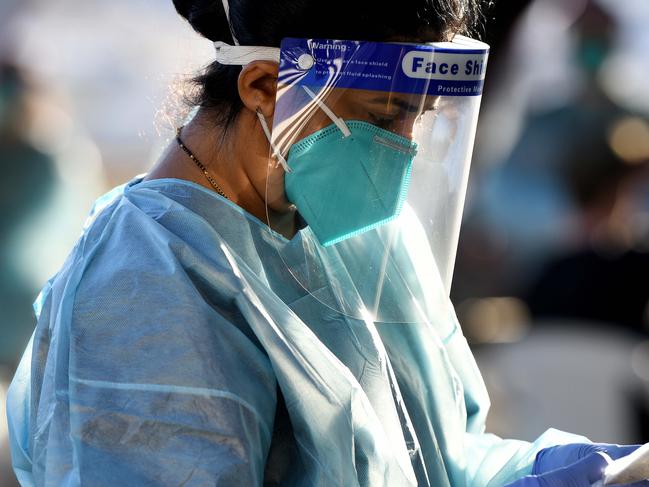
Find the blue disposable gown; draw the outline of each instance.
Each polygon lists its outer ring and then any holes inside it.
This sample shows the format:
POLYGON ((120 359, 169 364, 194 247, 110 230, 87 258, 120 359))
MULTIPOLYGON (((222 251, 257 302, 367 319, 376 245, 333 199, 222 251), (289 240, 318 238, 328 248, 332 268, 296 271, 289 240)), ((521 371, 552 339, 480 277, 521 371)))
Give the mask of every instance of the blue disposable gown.
MULTIPOLYGON (((581 439, 551 429, 532 445, 483 433, 489 401, 483 382, 450 305, 431 304, 440 309, 434 323, 391 324, 351 319, 320 303, 352 285, 327 273, 344 261, 351 277, 372 257, 370 248, 359 253, 360 264, 318 246, 307 227, 289 242, 234 204, 195 184, 175 179, 144 181, 138 178, 98 200, 82 236, 59 273, 45 286, 36 304, 38 324, 9 391, 8 409, 13 465, 22 486, 135 485, 203 486, 284 485, 315 486, 499 486, 530 472, 536 452, 544 446, 581 439), (285 262, 311 276, 309 293, 289 274, 285 262)), ((394 256, 394 261, 412 280, 418 276, 404 257, 394 256)), ((398 285, 391 296, 399 304, 398 285)))

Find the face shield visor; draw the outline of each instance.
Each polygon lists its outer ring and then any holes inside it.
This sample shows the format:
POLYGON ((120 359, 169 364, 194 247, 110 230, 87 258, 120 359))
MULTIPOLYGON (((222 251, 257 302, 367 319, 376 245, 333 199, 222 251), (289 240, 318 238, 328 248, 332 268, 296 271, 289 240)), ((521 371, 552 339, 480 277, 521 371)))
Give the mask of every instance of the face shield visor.
POLYGON ((260 112, 258 116, 271 146, 266 195, 268 224, 274 231, 271 215, 282 197, 292 204, 304 226, 292 240, 277 239, 277 250, 290 276, 325 306, 352 317, 382 322, 429 322, 439 303, 448 301, 488 53, 488 45, 457 35, 453 41, 427 44, 391 43, 284 38, 280 49, 217 45, 220 61, 232 64, 245 64, 254 60, 275 60, 280 62, 272 130, 260 112))

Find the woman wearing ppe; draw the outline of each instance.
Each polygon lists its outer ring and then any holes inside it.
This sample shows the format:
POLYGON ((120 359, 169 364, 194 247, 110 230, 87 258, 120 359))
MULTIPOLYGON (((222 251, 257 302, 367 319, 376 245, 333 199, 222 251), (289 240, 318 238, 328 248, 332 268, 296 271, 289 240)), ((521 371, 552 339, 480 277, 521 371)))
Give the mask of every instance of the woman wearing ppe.
POLYGON ((586 439, 551 430, 532 444, 501 439, 483 432, 489 399, 448 297, 488 46, 461 36, 477 22, 479 5, 473 0, 407 0, 383 5, 365 0, 310 2, 295 0, 176 0, 175 6, 197 31, 215 43, 216 61, 198 78, 197 111, 146 178, 139 177, 99 199, 89 218, 84 233, 61 270, 45 287, 35 306, 39 323, 10 389, 8 406, 14 467, 22 485, 150 485, 415 486, 588 485, 600 479, 606 460, 600 451, 616 457, 633 448, 588 444, 586 439))

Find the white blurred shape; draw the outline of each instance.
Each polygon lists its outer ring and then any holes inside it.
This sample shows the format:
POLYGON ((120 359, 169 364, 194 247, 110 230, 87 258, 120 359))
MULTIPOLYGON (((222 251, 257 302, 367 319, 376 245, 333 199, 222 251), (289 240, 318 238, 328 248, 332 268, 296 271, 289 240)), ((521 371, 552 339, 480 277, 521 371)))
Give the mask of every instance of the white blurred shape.
MULTIPOLYGON (((96 142, 109 169, 134 175, 150 165, 155 156, 150 156, 150 147, 157 143, 156 113, 175 89, 179 78, 188 78, 213 59, 213 48, 210 41, 200 38, 174 10, 173 3, 144 0, 136 2, 121 0, 106 2, 95 0, 63 0, 55 3, 41 1, 26 10, 13 21, 19 60, 30 68, 41 81, 66 102, 74 118, 96 142)), ((171 129, 177 121, 173 118, 167 124, 171 129)))
POLYGON ((488 386, 493 404, 487 429, 497 434, 531 441, 549 427, 586 435, 593 441, 626 444, 637 440, 637 426, 634 416, 630 414, 629 392, 637 391, 649 392, 649 384, 639 381, 631 369, 631 352, 637 344, 636 337, 623 335, 614 326, 607 330, 587 323, 576 324, 566 321, 536 328, 522 341, 514 345, 499 345, 476 350, 476 358, 488 386))
POLYGON ((599 80, 603 88, 615 102, 628 109, 649 112, 649 85, 646 81, 649 77, 649 56, 641 57, 636 53, 620 50, 605 61, 599 76, 599 80))
POLYGON ((64 151, 60 156, 56 158, 56 166, 63 183, 77 188, 91 181, 100 181, 104 178, 101 154, 97 146, 89 138, 79 135, 75 135, 70 142, 68 149, 64 151))
POLYGON ((73 129, 73 120, 63 109, 46 96, 36 96, 31 100, 32 110, 32 118, 27 135, 28 139, 34 146, 34 147, 47 154, 55 154, 61 152, 68 143, 73 129))

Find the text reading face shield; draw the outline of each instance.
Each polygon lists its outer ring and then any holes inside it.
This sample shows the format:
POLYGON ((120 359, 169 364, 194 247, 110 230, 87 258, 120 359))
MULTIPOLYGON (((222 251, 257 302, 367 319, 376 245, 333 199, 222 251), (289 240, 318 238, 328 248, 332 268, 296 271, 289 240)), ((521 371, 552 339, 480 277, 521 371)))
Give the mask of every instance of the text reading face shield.
MULTIPOLYGON (((285 39, 281 46, 277 97, 270 139, 274 162, 270 164, 266 198, 269 216, 278 208, 278 194, 293 204, 306 226, 289 242, 278 239, 277 248, 291 276, 313 297, 334 310, 356 318, 385 322, 423 322, 439 318, 440 303, 447 303, 450 288, 489 46, 458 35, 452 42, 422 44, 365 42, 315 39, 285 39)), ((269 227, 273 228, 273 218, 268 218, 269 227)))

